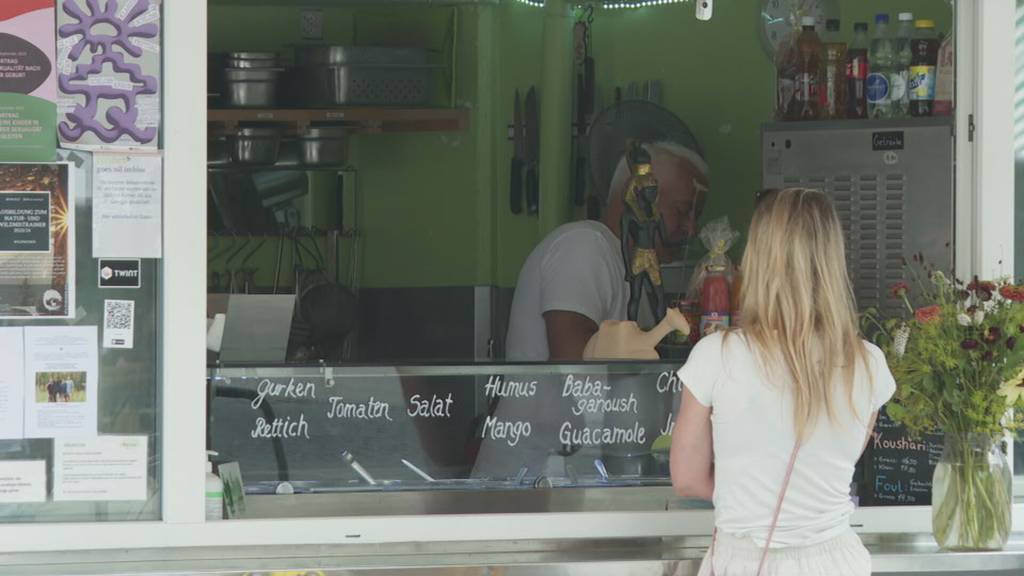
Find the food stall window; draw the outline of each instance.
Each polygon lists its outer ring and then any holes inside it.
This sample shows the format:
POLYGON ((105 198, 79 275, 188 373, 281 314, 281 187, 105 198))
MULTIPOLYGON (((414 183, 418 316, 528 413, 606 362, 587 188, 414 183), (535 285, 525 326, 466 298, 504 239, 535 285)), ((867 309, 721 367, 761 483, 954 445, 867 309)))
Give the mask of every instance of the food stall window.
MULTIPOLYGON (((563 423, 604 435, 623 401, 646 432, 641 450, 581 450, 577 441, 545 443, 543 466, 501 458, 502 467, 483 475, 499 483, 541 476, 550 459, 576 457, 574 475, 600 474, 593 462, 623 458, 644 472, 657 469, 655 442, 669 424, 678 396, 657 388, 685 359, 693 339, 673 333, 657 347, 660 362, 585 361, 586 343, 604 320, 634 319, 649 329, 666 308, 678 308, 692 320, 694 339, 737 319, 734 304, 742 282, 735 273, 759 190, 797 186, 821 188, 831 196, 843 221, 855 294, 862 309, 900 310, 888 287, 903 277, 901 261, 919 250, 944 270, 953 268, 953 50, 955 3, 916 0, 895 13, 887 1, 812 1, 814 21, 806 25, 779 2, 718 5, 712 23, 734 31, 726 36, 694 18, 691 5, 624 6, 601 3, 576 9, 564 59, 551 57, 545 10, 515 1, 479 9, 456 6, 405 6, 398 17, 382 8, 337 6, 322 9, 323 21, 351 23, 313 40, 279 26, 281 7, 213 4, 210 13, 209 295, 210 443, 225 462, 236 461, 257 493, 291 490, 391 488, 398 492, 424 477, 469 480, 482 449, 466 439, 489 440, 525 454, 526 426, 552 440, 563 423), (497 378, 515 396, 514 382, 543 387, 553 398, 533 406, 487 391, 497 378), (616 381, 623 395, 575 394, 571 383, 590 373, 603 384, 616 381), (388 439, 388 423, 400 421, 408 440, 367 450, 359 442, 388 439), (544 416, 576 397, 579 421, 544 416), (793 55, 803 48, 821 57, 819 68, 801 70, 793 55), (907 77, 915 64, 926 82, 911 98, 907 77), (919 63, 905 50, 912 35, 925 38, 919 63), (504 31, 487 38, 475 36, 493 23, 504 31), (527 411, 529 418, 500 417, 511 408, 527 411), (816 82, 797 91, 796 81, 806 76, 816 82), (246 33, 224 33, 241 19, 246 33), (877 55, 870 81, 864 61, 877 55), (630 388, 647 381, 649 395, 630 388)), ((918 503, 916 494, 879 495, 867 487, 880 468, 875 461, 857 479, 861 504, 918 503)), ((915 481, 929 477, 927 448, 913 472, 915 481)))

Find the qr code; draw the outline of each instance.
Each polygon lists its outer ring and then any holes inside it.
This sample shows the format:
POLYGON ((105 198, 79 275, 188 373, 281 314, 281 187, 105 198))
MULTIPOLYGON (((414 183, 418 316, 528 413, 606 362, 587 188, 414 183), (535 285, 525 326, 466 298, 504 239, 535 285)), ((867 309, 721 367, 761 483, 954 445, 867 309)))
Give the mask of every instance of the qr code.
POLYGON ((133 328, 133 322, 134 302, 125 300, 107 300, 105 303, 105 311, 104 328, 110 330, 128 330, 133 328))

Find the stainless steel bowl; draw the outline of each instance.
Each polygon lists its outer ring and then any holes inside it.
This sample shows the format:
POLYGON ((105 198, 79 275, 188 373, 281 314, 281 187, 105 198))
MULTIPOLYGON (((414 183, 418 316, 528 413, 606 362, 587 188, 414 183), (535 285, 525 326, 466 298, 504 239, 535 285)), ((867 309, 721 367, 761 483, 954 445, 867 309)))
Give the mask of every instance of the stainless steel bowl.
POLYGON ((302 164, 310 166, 339 166, 346 162, 348 130, 345 126, 331 125, 329 126, 312 126, 306 129, 300 136, 299 141, 301 150, 300 157, 302 164))
POLYGON ((279 153, 281 136, 278 128, 262 127, 240 127, 236 133, 230 137, 232 158, 234 163, 249 165, 262 165, 273 164, 277 161, 279 153))
POLYGON ((225 73, 226 102, 229 107, 258 108, 267 108, 276 106, 279 81, 282 70, 277 68, 227 68, 225 73))

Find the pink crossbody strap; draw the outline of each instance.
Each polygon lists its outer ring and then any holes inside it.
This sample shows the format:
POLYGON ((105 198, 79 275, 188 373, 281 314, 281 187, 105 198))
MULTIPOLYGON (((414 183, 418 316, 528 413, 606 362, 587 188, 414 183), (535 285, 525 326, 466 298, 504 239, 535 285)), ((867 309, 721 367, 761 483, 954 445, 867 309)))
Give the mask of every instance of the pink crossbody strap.
MULTIPOLYGON (((791 479, 800 446, 798 442, 794 447, 788 463, 786 472, 774 511, 772 520, 758 567, 756 576, 761 576, 766 562, 774 532, 777 525, 783 502, 791 479)), ((714 529, 710 552, 711 576, 715 576, 714 565, 714 551, 717 538, 717 528, 714 529)))

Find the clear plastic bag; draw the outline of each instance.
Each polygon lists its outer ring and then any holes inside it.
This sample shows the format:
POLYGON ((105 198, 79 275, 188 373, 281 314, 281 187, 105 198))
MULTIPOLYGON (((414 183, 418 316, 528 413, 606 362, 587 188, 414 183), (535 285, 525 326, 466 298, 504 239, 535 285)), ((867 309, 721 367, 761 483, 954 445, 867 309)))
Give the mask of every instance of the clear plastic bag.
POLYGON ((736 268, 727 253, 740 237, 740 232, 732 228, 727 217, 721 217, 706 224, 698 235, 708 252, 698 263, 690 280, 686 298, 691 301, 700 301, 702 285, 709 269, 724 272, 731 285, 736 272, 736 268))

